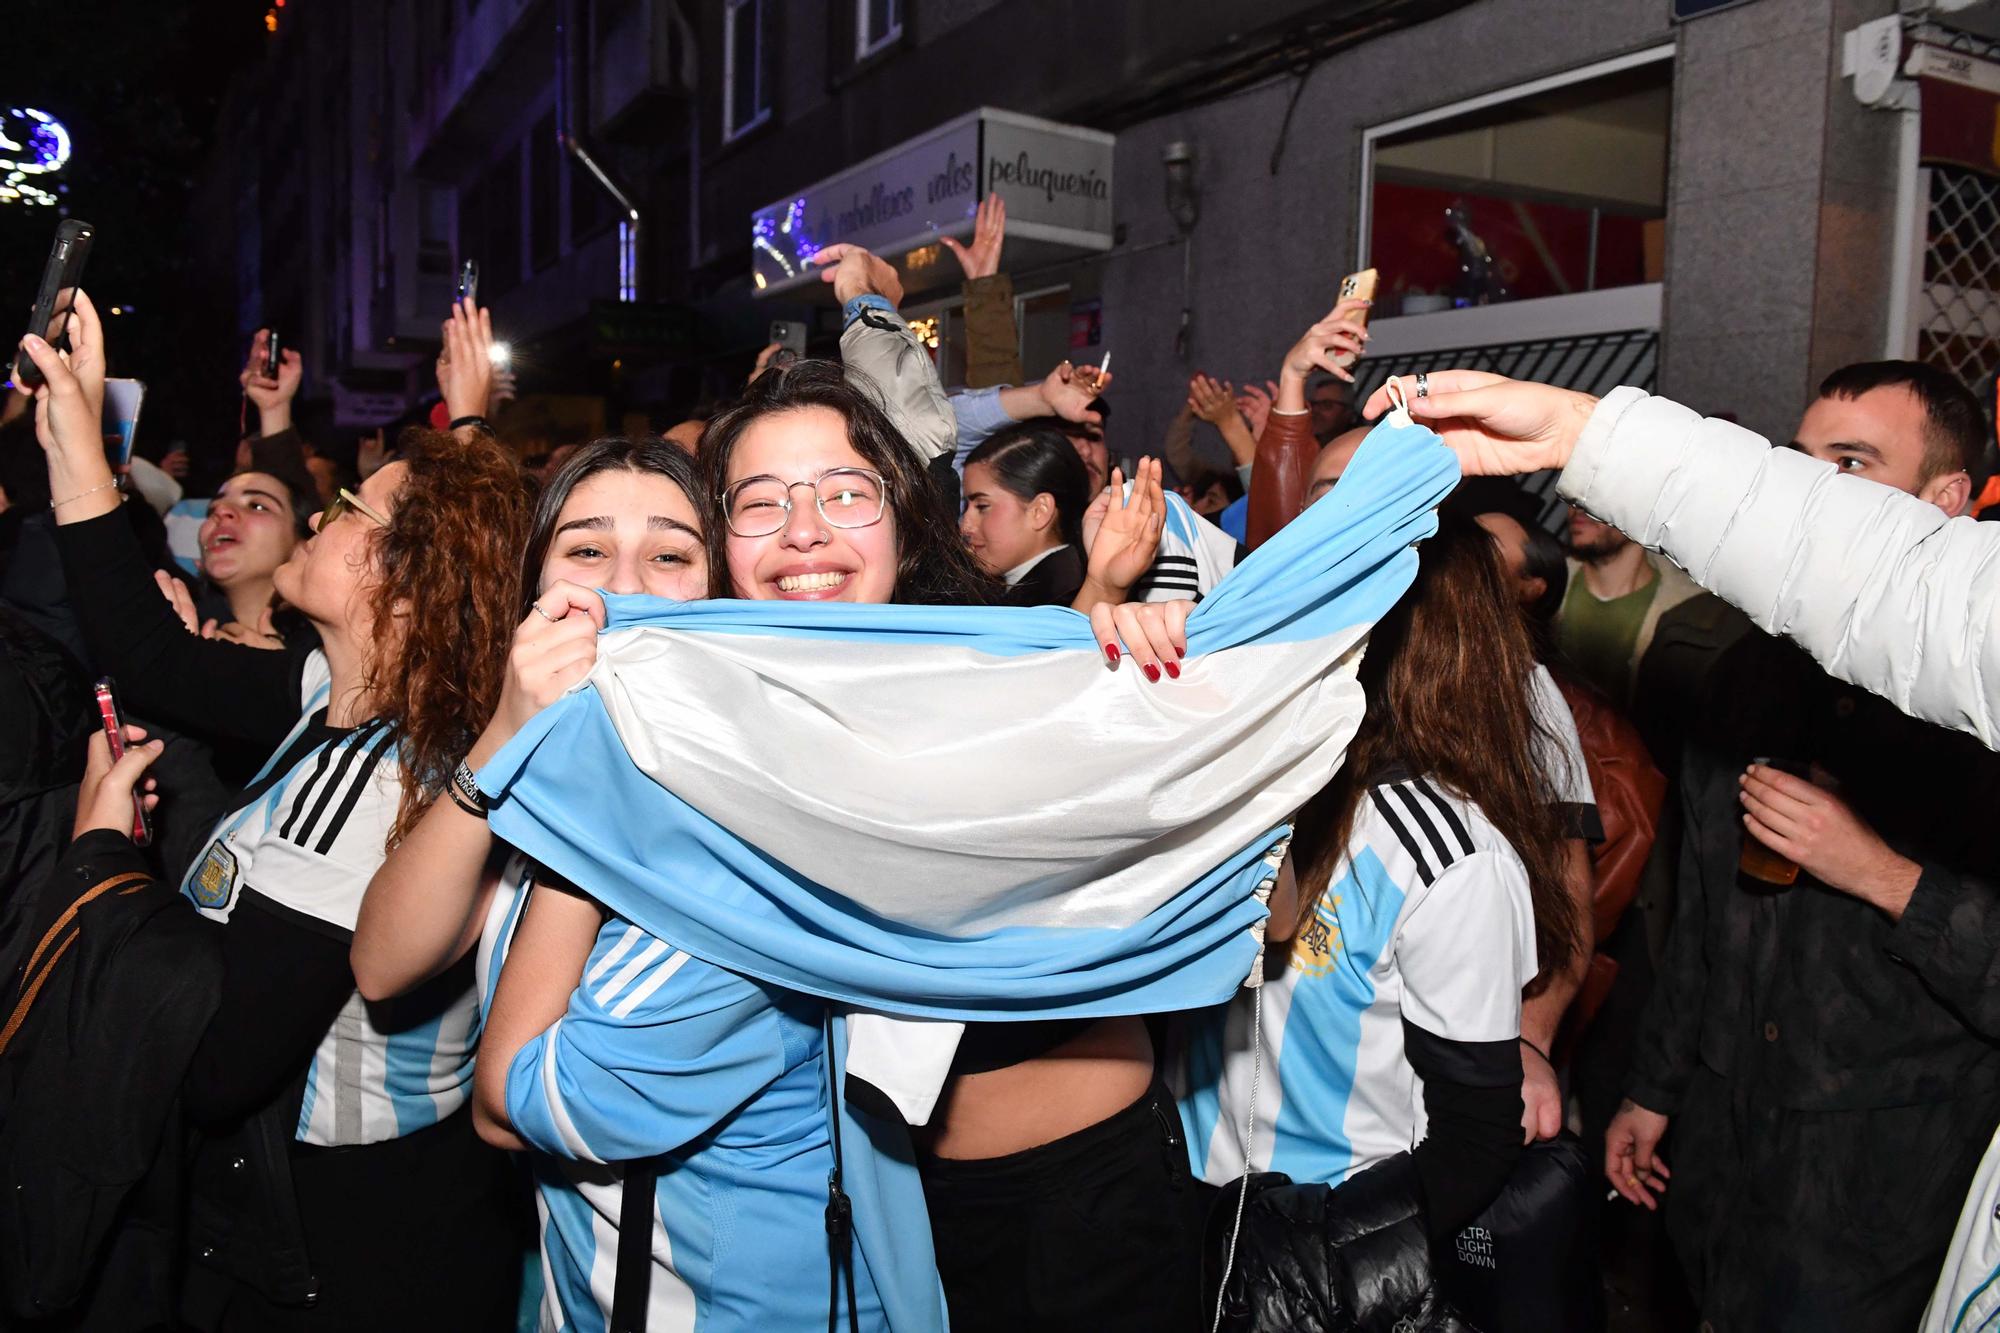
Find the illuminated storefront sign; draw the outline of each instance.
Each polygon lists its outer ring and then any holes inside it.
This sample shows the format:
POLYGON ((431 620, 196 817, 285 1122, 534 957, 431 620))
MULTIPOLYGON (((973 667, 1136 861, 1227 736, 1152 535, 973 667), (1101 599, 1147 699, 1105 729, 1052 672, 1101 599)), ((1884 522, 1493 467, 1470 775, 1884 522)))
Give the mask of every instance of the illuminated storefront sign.
POLYGON ((920 286, 939 258, 938 236, 969 238, 978 201, 990 190, 1006 200, 1009 256, 1050 258, 1111 248, 1114 135, 983 107, 757 211, 750 220, 754 283, 760 294, 784 292, 818 280, 812 257, 830 244, 856 243, 902 265, 920 286))

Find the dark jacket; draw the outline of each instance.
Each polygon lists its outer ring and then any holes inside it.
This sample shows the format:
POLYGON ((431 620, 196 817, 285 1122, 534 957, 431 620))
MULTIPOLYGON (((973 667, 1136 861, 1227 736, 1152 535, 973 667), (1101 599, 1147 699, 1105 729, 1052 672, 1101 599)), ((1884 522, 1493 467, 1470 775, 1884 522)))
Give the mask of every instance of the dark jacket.
POLYGON ((7 1021, 24 1012, 0 1066, 0 1273, 10 1310, 26 1316, 69 1310, 88 1297, 81 1326, 140 1328, 171 1318, 178 1215, 177 1189, 141 1187, 178 1173, 178 1092, 196 1045, 218 1004, 221 982, 220 932, 174 890, 149 876, 143 855, 120 833, 100 830, 75 841, 46 880, 26 894, 0 933, 0 954, 8 961, 7 1021))
POLYGON ((1689 747, 1680 778, 1685 816, 1676 912, 1625 1090, 1640 1105, 1674 1116, 1668 1222, 1704 1309, 1718 1328, 1911 1328, 1923 1307, 1973 1169, 2000 1109, 2000 846, 1991 833, 1992 812, 2000 806, 2000 758, 1974 740, 1910 719, 1885 701, 1827 676, 1796 646, 1755 634, 1718 667, 1704 735, 1689 747), (1896 850, 1923 868, 1901 921, 1802 876, 1795 887, 1774 891, 1738 878, 1743 832, 1737 778, 1759 755, 1815 763, 1842 784, 1841 797, 1896 850))
POLYGON ((1069 606, 1078 594, 1085 577, 1084 561, 1075 546, 1066 546, 1049 554, 1031 569, 1015 584, 1005 589, 1001 600, 1004 605, 1026 607, 1049 605, 1069 606))

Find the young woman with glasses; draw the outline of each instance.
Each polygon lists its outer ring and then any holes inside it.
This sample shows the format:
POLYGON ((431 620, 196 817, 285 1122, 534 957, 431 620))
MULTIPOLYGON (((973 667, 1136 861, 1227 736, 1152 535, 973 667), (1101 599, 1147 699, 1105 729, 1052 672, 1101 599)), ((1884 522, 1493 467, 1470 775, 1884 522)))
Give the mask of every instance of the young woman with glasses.
MULTIPOLYGON (((38 434, 47 454, 59 545, 74 602, 97 665, 113 673, 125 705, 201 737, 223 737, 268 748, 271 758, 223 816, 182 888, 221 934, 222 992, 184 1080, 184 1109, 198 1130, 183 1319, 197 1328, 503 1327, 510 1322, 518 1278, 508 1163, 477 1140, 465 1111, 477 1025, 469 973, 448 974, 392 1005, 367 1004, 356 991, 347 946, 369 877, 439 798, 498 697, 528 505, 517 467, 490 437, 415 436, 397 461, 330 505, 273 577, 277 592, 317 630, 318 644, 267 651, 189 634, 156 589, 123 517, 99 437, 104 362, 98 316, 80 292, 67 355, 32 337, 23 344, 49 382, 38 394, 38 434)), ((144 869, 144 858, 128 842, 103 848, 100 867, 144 869)))
MULTIPOLYGON (((702 1327, 787 1328, 824 1322, 828 1292, 819 1280, 772 1281, 825 1251, 831 1103, 822 1090, 820 1005, 669 951, 568 885, 552 881, 490 833, 474 795, 437 804, 374 877, 351 951, 362 994, 382 999, 402 993, 471 956, 485 1016, 478 1098, 480 1130, 494 1144, 530 1153, 540 1213, 546 1327, 598 1327, 614 1320, 616 1275, 632 1254, 651 1270, 643 1307, 649 1330, 670 1333, 704 1310, 702 1327), (632 1181, 650 1182, 649 1233, 620 1232, 632 1181), (505 1095, 509 1066, 533 1069, 528 1095, 510 1104, 505 1095), (540 1035, 560 1018, 560 1034, 540 1035)), ((694 461, 667 441, 605 439, 571 454, 539 496, 522 563, 521 621, 507 659, 500 703, 465 759, 476 770, 539 710, 588 675, 605 614, 603 592, 691 601, 708 595, 709 579, 694 461)), ((901 1278, 933 1289, 927 1263, 900 1264, 867 1249, 864 1227, 854 1304, 874 1328, 885 1324, 875 1282, 901 1278)))

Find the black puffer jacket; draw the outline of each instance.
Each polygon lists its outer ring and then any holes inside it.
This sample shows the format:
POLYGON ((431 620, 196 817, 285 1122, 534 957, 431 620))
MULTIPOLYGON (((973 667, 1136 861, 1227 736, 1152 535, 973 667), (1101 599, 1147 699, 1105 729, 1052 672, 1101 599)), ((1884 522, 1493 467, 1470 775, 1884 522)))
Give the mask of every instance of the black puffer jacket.
MULTIPOLYGON (((1477 1220, 1435 1251, 1426 1241, 1421 1182, 1409 1153, 1390 1158, 1339 1185, 1293 1184, 1277 1173, 1252 1177, 1222 1327, 1238 1333, 1585 1333, 1603 1326, 1591 1249, 1591 1169, 1577 1140, 1567 1135, 1525 1150, 1500 1196, 1477 1220)), ((1223 1191, 1211 1214, 1205 1249, 1210 1309, 1234 1222, 1236 1186, 1223 1191)))

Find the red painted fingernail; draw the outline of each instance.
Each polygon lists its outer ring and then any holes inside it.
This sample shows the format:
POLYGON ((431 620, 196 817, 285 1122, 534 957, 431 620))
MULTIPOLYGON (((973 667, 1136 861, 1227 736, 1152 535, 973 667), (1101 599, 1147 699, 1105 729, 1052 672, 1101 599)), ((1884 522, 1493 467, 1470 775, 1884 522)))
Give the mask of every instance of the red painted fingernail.
POLYGON ((1173 661, 1169 661, 1165 663, 1165 669, 1169 677, 1173 679, 1179 679, 1181 673, 1178 663, 1173 661))
POLYGON ((1120 655, 1120 649, 1114 644, 1104 646, 1104 653, 1108 669, 1115 671, 1119 667, 1120 655))
POLYGON ((1143 669, 1149 681, 1157 683, 1160 678, 1160 671, 1159 666, 1149 663, 1143 665, 1143 669))

